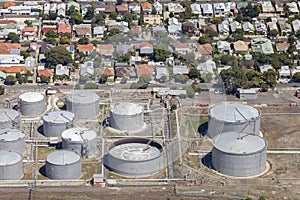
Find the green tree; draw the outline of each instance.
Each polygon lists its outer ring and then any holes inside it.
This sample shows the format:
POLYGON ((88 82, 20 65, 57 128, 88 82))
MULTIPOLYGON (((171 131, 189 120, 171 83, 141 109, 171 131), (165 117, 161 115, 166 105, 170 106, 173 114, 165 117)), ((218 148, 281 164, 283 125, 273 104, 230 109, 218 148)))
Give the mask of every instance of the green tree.
POLYGON ((45 41, 49 43, 50 43, 54 44, 58 38, 58 34, 52 30, 50 30, 45 34, 46 38, 43 40, 45 41))
POLYGON ((137 19, 136 18, 135 14, 129 13, 127 13, 123 16, 123 20, 127 22, 128 22, 129 25, 131 25, 133 20, 137 19))
POLYGON ((85 14, 84 19, 89 20, 91 20, 94 16, 95 12, 95 8, 93 6, 89 6, 87 9, 87 13, 85 14))
POLYGON ((84 89, 98 89, 98 85, 96 83, 92 82, 88 82, 84 85, 84 89))
POLYGON ((12 32, 10 32, 7 37, 8 40, 11 40, 12 43, 19 43, 20 38, 19 37, 16 33, 12 32))
POLYGON ((145 84, 149 84, 152 79, 150 75, 146 74, 142 74, 139 78, 138 83, 145 84))
POLYGON ((293 76, 293 78, 292 76, 293 81, 298 82, 300 82, 300 72, 296 72, 293 76))
POLYGON ((256 71, 252 70, 254 71, 250 71, 246 73, 246 74, 248 81, 248 85, 251 87, 260 87, 262 83, 263 84, 264 82, 263 77, 261 72, 256 71))
POLYGON ((227 94, 236 94, 238 88, 244 88, 247 86, 248 82, 247 83, 247 78, 242 69, 238 67, 231 67, 230 69, 224 70, 221 71, 220 75, 225 86, 227 94))
POLYGON ((187 97, 190 98, 194 98, 195 96, 195 92, 193 88, 191 87, 193 86, 188 86, 186 90, 187 93, 187 97))
POLYGON ((269 31, 269 35, 273 37, 275 37, 280 33, 275 29, 269 31))
POLYGON ((25 20, 24 23, 25 23, 27 27, 33 27, 33 25, 31 21, 29 20, 25 20))
POLYGON ((182 24, 182 29, 183 33, 190 33, 194 32, 194 30, 195 28, 193 23, 191 22, 186 22, 182 24))
POLYGON ((70 39, 72 38, 72 34, 70 33, 66 33, 68 32, 61 34, 61 37, 68 37, 66 38, 70 39))
POLYGON ((100 14, 95 15, 92 19, 92 24, 102 25, 106 25, 103 23, 105 22, 106 14, 103 12, 98 13, 100 14))
POLYGON ((72 5, 67 11, 67 15, 70 16, 74 13, 78 12, 77 11, 75 7, 75 6, 72 5))
POLYGON ((87 76, 80 76, 79 81, 80 84, 85 84, 91 79, 87 76))
POLYGON ((176 74, 174 77, 175 82, 178 82, 184 84, 188 81, 189 77, 186 75, 180 74, 176 74))
POLYGON ((82 37, 78 40, 78 44, 82 44, 80 45, 85 44, 89 44, 89 39, 90 38, 82 37))
POLYGON ((263 73, 263 78, 266 84, 267 84, 272 88, 276 86, 276 82, 277 72, 275 70, 269 69, 269 70, 263 73))
POLYGON ((56 20, 58 16, 57 13, 50 13, 47 18, 49 19, 47 20, 56 20))
POLYGON ((70 23, 73 24, 81 24, 83 22, 83 18, 81 14, 82 13, 76 12, 74 12, 70 17, 70 23))
POLYGON ((151 15, 152 13, 152 15, 156 15, 157 14, 157 10, 154 8, 156 7, 152 7, 151 15))
POLYGON ((104 74, 102 74, 99 79, 99 84, 105 84, 106 83, 108 79, 108 75, 104 74))
POLYGON ((198 42, 201 44, 211 43, 211 39, 205 35, 201 36, 200 35, 198 42))
POLYGON ((59 43, 62 44, 70 44, 71 42, 71 41, 68 37, 64 36, 60 38, 59 39, 59 43))
POLYGON ((109 14, 109 18, 114 19, 112 20, 117 20, 118 14, 116 12, 112 12, 109 14))
POLYGON ((191 79, 200 79, 201 78, 201 74, 200 74, 199 70, 198 70, 195 68, 191 68, 188 74, 188 77, 191 79))
POLYGON ((61 46, 56 46, 58 47, 54 47, 49 50, 48 50, 45 52, 46 62, 48 66, 57 66, 55 65, 60 64, 67 65, 67 64, 72 62, 72 59, 71 54, 65 47, 61 46))
POLYGON ((3 95, 5 92, 5 88, 2 86, 0 86, 0 95, 3 95))
POLYGON ((190 1, 186 0, 182 2, 181 1, 181 5, 185 8, 185 11, 179 14, 180 18, 185 19, 190 19, 192 15, 192 11, 190 1))
POLYGON ((205 31, 204 34, 208 37, 212 39, 213 37, 217 37, 218 35, 218 33, 212 30, 209 29, 205 31))
POLYGON ((18 84, 26 83, 27 81, 26 77, 19 73, 16 73, 16 77, 18 82, 20 83, 18 84))
POLYGON ((77 89, 77 90, 81 89, 81 87, 80 83, 76 83, 75 85, 75 89, 77 89))
POLYGON ((50 81, 50 77, 48 77, 43 75, 39 77, 41 78, 40 79, 42 83, 49 83, 50 81))
POLYGON ((168 50, 165 46, 161 45, 154 45, 154 60, 157 61, 164 61, 162 62, 166 61, 167 58, 170 57, 171 53, 172 52, 168 50))
POLYGON ((4 84, 7 85, 13 85, 17 82, 17 78, 16 77, 12 75, 8 75, 5 80, 4 84))

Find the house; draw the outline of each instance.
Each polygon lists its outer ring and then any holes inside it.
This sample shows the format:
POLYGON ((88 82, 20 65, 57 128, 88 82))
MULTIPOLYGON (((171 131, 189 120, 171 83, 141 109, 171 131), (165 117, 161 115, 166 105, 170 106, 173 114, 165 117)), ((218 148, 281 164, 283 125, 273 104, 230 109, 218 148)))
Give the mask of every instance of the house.
POLYGON ((134 66, 136 67, 137 75, 139 77, 142 75, 150 75, 152 77, 154 72, 153 71, 153 67, 151 65, 145 64, 142 64, 134 66))
POLYGON ((155 71, 155 79, 158 81, 162 81, 164 78, 165 76, 166 80, 169 80, 169 72, 166 66, 156 66, 155 71))
POLYGON ((161 19, 160 15, 144 15, 144 23, 147 24, 154 25, 161 24, 161 19))
POLYGON ((206 3, 205 4, 201 4, 202 12, 202 14, 203 16, 212 17, 214 13, 213 12, 213 8, 212 4, 206 3))
POLYGON ((5 72, 7 77, 8 76, 10 76, 8 75, 15 76, 16 78, 17 73, 21 73, 21 74, 25 72, 25 67, 23 66, 12 66, 8 67, 0 67, 0 71, 5 72))
POLYGON ((298 19, 297 19, 293 21, 292 22, 293 29, 295 33, 300 30, 300 20, 298 19))
POLYGON ((75 30, 76 36, 83 37, 90 37, 92 36, 91 29, 91 24, 81 24, 77 25, 74 25, 73 28, 74 32, 75 30))
POLYGON ((137 34, 138 37, 142 37, 142 27, 140 26, 136 26, 132 25, 131 27, 130 25, 130 30, 136 34, 137 34))
POLYGON ((137 55, 133 56, 130 56, 130 58, 129 62, 130 66, 138 64, 141 64, 142 60, 142 57, 137 55))
POLYGON ((132 46, 130 45, 116 45, 116 52, 122 52, 120 53, 125 54, 129 52, 132 48, 132 46))
POLYGON ((152 10, 152 4, 146 1, 147 2, 142 3, 141 7, 143 12, 146 14, 151 14, 152 10))
POLYGON ((105 67, 104 69, 100 71, 100 74, 103 75, 107 75, 108 76, 108 80, 113 81, 114 81, 115 75, 114 68, 105 67))
POLYGON ((88 8, 92 6, 89 4, 85 4, 87 5, 82 5, 81 8, 81 13, 82 17, 84 17, 88 11, 88 8))
POLYGON ((248 45, 243 41, 239 40, 239 41, 234 42, 233 47, 234 47, 234 51, 237 53, 247 53, 248 51, 248 45))
POLYGON ((280 77, 283 78, 287 78, 291 76, 291 72, 289 66, 281 66, 281 67, 278 71, 280 77))
POLYGON ((72 30, 71 25, 63 23, 59 23, 58 26, 57 34, 58 33, 60 35, 64 34, 65 33, 72 33, 72 30))
POLYGON ((43 11, 44 15, 49 15, 50 11, 50 2, 46 2, 43 6, 43 11))
POLYGON ((173 68, 173 73, 174 75, 181 74, 188 74, 189 73, 189 69, 188 66, 184 65, 174 65, 173 68))
POLYGON ((216 63, 211 59, 206 61, 202 63, 201 63, 197 66, 197 70, 199 70, 201 74, 203 73, 207 73, 214 74, 214 73, 216 69, 216 63))
POLYGON ((130 2, 128 6, 129 11, 136 14, 140 14, 141 10, 141 6, 137 3, 133 2, 130 2))
POLYGON ((7 14, 20 15, 30 15, 31 13, 31 7, 27 6, 20 5, 18 6, 11 6, 6 9, 8 11, 4 11, 6 15, 7 14))
POLYGON ((274 6, 273 6, 271 1, 263 1, 262 3, 261 1, 262 12, 265 13, 275 13, 275 9, 274 6))
POLYGON ((261 21, 255 21, 255 26, 256 32, 257 34, 261 34, 266 35, 267 33, 267 26, 261 21))
POLYGON ((271 21, 273 22, 268 22, 267 24, 268 28, 270 31, 273 30, 277 30, 278 32, 277 21, 271 21))
POLYGON ((3 5, 4 10, 5 9, 11 6, 15 6, 17 5, 13 2, 11 1, 7 1, 9 2, 5 2, 3 5))
POLYGON ((300 40, 297 40, 296 43, 296 48, 299 52, 300 48, 300 40))
POLYGON ((261 65, 260 67, 259 65, 260 72, 263 73, 268 71, 269 70, 274 70, 274 68, 270 65, 261 65))
POLYGON ((56 34, 57 30, 56 25, 44 25, 42 28, 42 34, 44 34, 44 35, 49 31, 51 30, 55 32, 56 34))
POLYGON ((259 52, 265 54, 273 54, 274 52, 272 44, 270 40, 266 38, 260 37, 256 38, 251 40, 251 46, 253 51, 255 52, 259 52))
POLYGON ((299 14, 299 10, 296 2, 289 2, 291 3, 286 3, 286 5, 288 8, 290 13, 295 14, 293 15, 298 15, 299 14))
POLYGON ((277 51, 280 52, 285 52, 289 49, 290 45, 290 43, 286 42, 279 42, 275 44, 276 48, 277 51))
POLYGON ((205 43, 207 44, 198 44, 196 48, 195 53, 196 58, 199 58, 203 56, 210 57, 212 56, 212 47, 210 43, 205 43))
POLYGON ((93 29, 93 36, 97 38, 102 38, 104 35, 104 31, 106 30, 105 26, 95 26, 93 29))
POLYGON ((81 66, 80 71, 80 76, 87 76, 91 78, 94 76, 94 70, 93 63, 92 61, 88 61, 86 62, 81 66))
POLYGON ((74 9, 78 12, 80 12, 80 4, 74 1, 71 1, 67 3, 67 10, 69 10, 73 5, 74 7, 74 9))
POLYGON ((275 2, 275 9, 277 14, 282 15, 284 14, 284 10, 283 3, 281 2, 275 2))
POLYGON ((216 3, 213 5, 214 13, 215 17, 224 17, 226 13, 225 12, 225 4, 223 3, 216 3))
POLYGON ((56 13, 57 11, 57 3, 52 3, 50 4, 50 8, 49 12, 52 13, 56 13))
POLYGON ((229 27, 229 22, 227 21, 223 21, 221 22, 223 23, 219 24, 218 25, 219 34, 228 35, 229 35, 230 30, 229 27))
POLYGON ((117 13, 121 15, 123 15, 127 13, 128 13, 128 4, 127 3, 123 3, 117 6, 116 7, 117 13))
POLYGON ((201 7, 200 4, 196 3, 192 3, 194 4, 191 4, 192 14, 197 15, 201 15, 202 13, 201 7))
POLYGON ((186 43, 182 43, 178 42, 174 44, 174 50, 181 54, 185 54, 191 51, 191 50, 188 44, 186 43))
POLYGON ((20 62, 22 59, 22 57, 20 55, 21 48, 21 44, 11 43, 0 43, 0 64, 20 64, 20 62))
POLYGON ((94 45, 92 44, 86 44, 82 45, 78 45, 77 49, 79 52, 83 52, 85 55, 89 55, 94 49, 94 45))
POLYGON ((153 6, 157 12, 157 14, 161 15, 163 12, 163 7, 161 3, 157 1, 156 0, 153 4, 153 6))
POLYGON ((20 32, 16 29, 6 28, 2 29, 0 29, 0 38, 3 39, 7 39, 9 33, 14 33, 18 35, 19 35, 20 32))
POLYGON ((113 56, 114 50, 114 46, 111 44, 101 44, 103 45, 98 45, 97 48, 97 52, 99 52, 99 54, 100 54, 102 58, 107 59, 111 59, 113 56))
POLYGON ((185 7, 184 9, 183 6, 179 3, 168 3, 167 6, 168 11, 172 13, 177 14, 181 13, 185 11, 185 7))
POLYGON ((57 66, 56 64, 55 73, 57 76, 69 76, 69 70, 68 66, 63 66, 62 64, 58 64, 57 66))
MULTIPOLYGON (((133 80, 132 81, 137 79, 137 76, 136 71, 134 67, 131 67, 126 64, 126 66, 115 66, 115 75, 117 80, 122 80, 120 79, 125 78, 129 80, 133 80)), ((115 64, 118 65, 118 63, 115 64)))
POLYGON ((167 31, 164 25, 153 25, 152 28, 152 33, 155 34, 157 32, 167 32, 167 31))
POLYGON ((181 34, 182 30, 182 23, 179 22, 177 18, 173 17, 168 20, 169 27, 168 25, 168 30, 169 34, 177 35, 181 34))
POLYGON ((237 11, 236 3, 234 2, 226 2, 225 5, 225 13, 232 14, 230 15, 234 15, 238 14, 238 9, 237 11))
POLYGON ((250 33, 254 33, 255 30, 253 24, 249 22, 247 22, 242 25, 244 33, 245 32, 250 33))
POLYGON ((113 4, 106 4, 104 8, 104 12, 107 14, 109 14, 116 11, 116 6, 113 4))
POLYGON ((282 20, 278 20, 278 24, 280 31, 282 35, 287 35, 291 33, 292 32, 292 28, 290 24, 286 22, 286 20, 284 19, 282 20))
POLYGON ((217 48, 219 52, 224 53, 231 53, 231 46, 229 42, 225 41, 223 41, 219 40, 218 42, 217 40, 217 48))
POLYGON ((52 70, 50 69, 38 69, 38 77, 44 76, 49 78, 49 80, 51 80, 54 74, 52 70))
POLYGON ((66 5, 63 1, 61 4, 60 2, 57 6, 57 15, 60 17, 65 17, 66 15, 66 5))
POLYGON ((210 30, 217 33, 217 28, 215 24, 207 24, 209 25, 205 25, 201 26, 201 32, 203 32, 203 33, 208 30, 210 30))
POLYGON ((36 38, 36 31, 34 27, 24 27, 26 28, 22 29, 21 33, 23 41, 24 40, 35 40, 36 38))
POLYGON ((234 21, 230 23, 230 28, 232 33, 233 33, 238 29, 242 29, 241 23, 237 22, 238 21, 234 21))
POLYGON ((147 42, 144 42, 144 43, 136 45, 135 48, 138 51, 140 55, 145 56, 149 56, 153 55, 154 51, 153 49, 153 45, 147 42))
POLYGON ((252 88, 250 89, 242 89, 238 88, 238 94, 237 94, 240 99, 256 99, 257 97, 256 90, 252 88))

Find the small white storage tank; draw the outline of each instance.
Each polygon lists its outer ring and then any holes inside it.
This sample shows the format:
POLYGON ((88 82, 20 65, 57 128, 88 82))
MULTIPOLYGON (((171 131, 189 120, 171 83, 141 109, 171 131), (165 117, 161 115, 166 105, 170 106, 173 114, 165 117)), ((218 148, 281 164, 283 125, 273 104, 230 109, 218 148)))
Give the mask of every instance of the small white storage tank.
POLYGON ((19 96, 20 112, 25 116, 31 116, 31 117, 35 116, 39 116, 43 114, 45 110, 46 106, 45 105, 45 99, 43 94, 36 92, 26 92, 28 93, 24 93, 19 96))
POLYGON ((143 127, 144 123, 144 114, 143 112, 144 110, 142 106, 138 104, 132 103, 115 103, 111 105, 110 110, 110 115, 109 122, 111 127, 122 131, 132 131, 137 130, 143 127))
POLYGON ((72 151, 82 156, 91 156, 95 154, 96 152, 96 139, 97 135, 95 131, 85 128, 72 128, 66 130, 62 132, 62 149, 64 149, 72 151))
POLYGON ((100 97, 95 93, 93 92, 83 91, 79 91, 81 92, 75 92, 67 96, 66 103, 67 110, 75 114, 76 119, 88 119, 97 117, 100 109, 99 104, 100 97))
POLYGON ((16 180, 20 179, 23 175, 23 161, 21 155, 15 152, 5 151, 0 150, 0 180, 16 180))
POLYGON ((122 175, 131 176, 149 176, 158 172, 162 169, 163 165, 163 147, 158 143, 148 139, 140 138, 127 138, 129 139, 124 139, 116 141, 111 145, 108 153, 105 157, 104 162, 105 166, 112 171, 118 173, 122 175))
POLYGON ((18 129, 6 128, 4 129, 0 129, 0 150, 3 150, 17 152, 17 153, 22 154, 25 152, 25 134, 20 130, 18 129))
POLYGON ((11 109, 0 109, 0 128, 20 128, 21 120, 21 115, 18 111, 11 109))
POLYGON ((43 118, 43 132, 45 136, 50 137, 60 137, 62 132, 67 129, 73 127, 73 123, 75 118, 75 116, 73 113, 66 111, 59 110, 57 111, 49 112, 44 115, 43 118))
POLYGON ((215 137, 213 146, 212 155, 212 163, 215 170, 219 172, 227 175, 241 177, 258 175, 263 172, 266 168, 267 154, 267 145, 265 140, 261 137, 257 135, 230 132, 226 132, 219 135, 215 137))
POLYGON ((46 158, 46 163, 45 167, 46 175, 48 178, 58 180, 77 179, 81 176, 82 172, 81 167, 81 157, 77 154, 71 151, 63 150, 59 150, 61 151, 57 151, 49 153, 46 158))
POLYGON ((209 109, 208 118, 208 128, 207 135, 212 139, 219 134, 223 132, 239 132, 260 135, 260 114, 259 110, 251 106, 235 102, 226 102, 216 105, 209 109))

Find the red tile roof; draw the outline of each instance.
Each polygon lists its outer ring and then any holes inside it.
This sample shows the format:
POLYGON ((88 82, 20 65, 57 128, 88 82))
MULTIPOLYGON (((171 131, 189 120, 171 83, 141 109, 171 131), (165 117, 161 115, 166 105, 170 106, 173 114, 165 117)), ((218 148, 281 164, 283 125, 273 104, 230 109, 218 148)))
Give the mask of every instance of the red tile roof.
POLYGON ((137 44, 135 47, 136 49, 149 48, 153 48, 153 45, 147 42, 145 42, 141 44, 137 44))
POLYGON ((49 69, 43 69, 45 70, 40 70, 39 69, 38 74, 39 78, 41 76, 51 77, 53 75, 53 71, 49 69))
POLYGON ((174 47, 177 48, 189 48, 189 45, 185 43, 182 43, 178 42, 174 44, 174 47))
POLYGON ((152 9, 152 4, 148 2, 146 2, 142 4, 142 8, 143 10, 146 9, 152 9))
POLYGON ((13 49, 19 49, 21 48, 21 44, 11 43, 0 43, 0 54, 10 54, 10 50, 13 49))
POLYGON ((58 34, 69 33, 71 33, 72 29, 71 30, 71 25, 67 24, 58 24, 58 34))
POLYGON ((25 70, 25 67, 21 66, 12 66, 10 67, 0 67, 0 71, 3 71, 7 73, 19 73, 25 70))
POLYGON ((89 52, 93 51, 94 47, 94 45, 92 44, 87 44, 85 45, 78 45, 77 49, 79 50, 77 51, 84 52, 89 52))
POLYGON ((22 30, 23 34, 25 32, 35 32, 35 31, 34 27, 26 27, 22 30))
POLYGON ((211 44, 207 43, 206 44, 202 44, 197 46, 196 51, 201 54, 204 55, 212 55, 212 48, 211 44))
POLYGON ((0 20, 0 24, 16 24, 18 23, 14 20, 0 20))
POLYGON ((55 32, 57 32, 57 28, 55 27, 45 27, 41 29, 43 30, 42 31, 44 34, 51 30, 55 32))
POLYGON ((9 1, 9 2, 4 3, 3 8, 7 8, 11 6, 15 6, 17 5, 13 2, 9 1))
POLYGON ((153 67, 150 65, 144 64, 140 64, 142 65, 136 65, 137 73, 138 76, 145 74, 151 75, 152 77, 153 73, 153 67))
POLYGON ((123 11, 128 11, 128 4, 122 3, 124 4, 121 4, 117 6, 116 7, 116 8, 118 12, 123 11))
POLYGON ((109 76, 114 76, 115 75, 114 70, 113 68, 105 68, 105 69, 101 71, 101 74, 109 76))

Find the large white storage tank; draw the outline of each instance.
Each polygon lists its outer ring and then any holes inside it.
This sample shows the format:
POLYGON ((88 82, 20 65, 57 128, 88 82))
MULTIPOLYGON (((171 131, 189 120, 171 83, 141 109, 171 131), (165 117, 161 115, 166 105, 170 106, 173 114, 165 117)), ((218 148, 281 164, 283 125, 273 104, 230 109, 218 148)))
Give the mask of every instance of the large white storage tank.
POLYGON ((231 176, 242 177, 258 175, 263 172, 266 168, 267 154, 267 145, 265 140, 261 137, 257 135, 246 134, 233 132, 227 132, 219 135, 215 137, 213 145, 212 156, 212 163, 215 170, 223 174, 229 175, 231 176))
POLYGON ((69 95, 68 96, 65 103, 66 103, 67 110, 75 114, 76 119, 88 119, 97 117, 99 113, 100 108, 99 105, 100 98, 96 93, 92 92, 85 91, 81 91, 79 92, 75 92, 69 95))
POLYGON ((5 151, 0 150, 0 180, 16 180, 20 179, 23 175, 23 161, 21 155, 15 152, 5 151))
POLYGON ((138 104, 132 103, 115 103, 111 105, 110 110, 110 115, 109 122, 111 127, 122 131, 132 131, 137 130, 142 128, 144 124, 144 110, 142 106, 138 104))
POLYGON ((67 129, 73 127, 73 123, 75 118, 75 115, 72 113, 71 112, 58 110, 58 111, 49 112, 44 115, 43 118, 43 132, 45 136, 50 137, 60 137, 62 132, 67 129))
POLYGON ((23 154, 25 151, 25 135, 21 130, 17 129, 7 128, 3 128, 5 129, 0 129, 0 150, 3 150, 16 152, 20 154, 23 154))
POLYGON ((223 132, 239 132, 260 135, 260 114, 259 110, 251 106, 235 102, 225 102, 212 107, 209 109, 208 118, 208 126, 207 135, 212 139, 219 134, 223 132))
POLYGON ((82 156, 91 156, 95 154, 96 152, 96 143, 97 145, 96 139, 97 135, 95 131, 85 128, 72 128, 66 130, 62 132, 62 149, 64 149, 72 151, 82 156))
POLYGON ((82 172, 81 167, 81 157, 77 154, 71 151, 61 150, 49 153, 46 158, 46 164, 45 166, 46 176, 51 179, 60 180, 77 179, 81 176, 82 172))
POLYGON ((20 128, 21 120, 21 113, 18 112, 18 111, 11 109, 0 109, 0 128, 20 128))
POLYGON ((107 168, 114 172, 118 173, 122 175, 131 176, 149 176, 158 172, 162 169, 163 165, 163 147, 158 143, 148 139, 140 138, 127 138, 129 139, 124 139, 116 141, 110 146, 108 154, 105 156, 104 163, 107 168))
POLYGON ((30 117, 38 116, 42 115, 44 112, 46 107, 45 104, 45 98, 43 94, 36 92, 26 92, 28 93, 24 93, 19 96, 20 112, 25 116, 32 116, 30 117))

